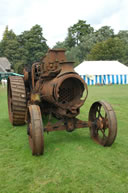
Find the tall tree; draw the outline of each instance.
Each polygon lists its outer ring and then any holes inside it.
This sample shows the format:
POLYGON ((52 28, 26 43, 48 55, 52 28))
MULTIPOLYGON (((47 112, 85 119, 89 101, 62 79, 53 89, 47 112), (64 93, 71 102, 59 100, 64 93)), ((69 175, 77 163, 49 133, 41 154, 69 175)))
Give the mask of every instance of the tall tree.
POLYGON ((16 53, 19 47, 19 42, 18 44, 17 38, 14 32, 13 31, 8 29, 8 25, 5 29, 3 36, 3 38, 1 42, 1 56, 3 56, 7 57, 7 58, 10 62, 12 64, 12 68, 15 60, 16 60, 17 56, 17 54, 16 53))
POLYGON ((27 59, 27 64, 31 65, 31 64, 40 60, 40 58, 44 56, 48 49, 48 47, 46 43, 46 39, 43 37, 42 28, 38 25, 36 25, 34 26, 29 30, 31 31, 25 31, 18 37, 18 41, 19 41, 21 45, 22 46, 20 47, 27 51, 25 51, 25 55, 27 59))
POLYGON ((86 21, 82 20, 79 20, 77 23, 72 26, 68 28, 68 37, 66 38, 67 42, 70 42, 69 47, 77 46, 77 45, 81 43, 82 39, 82 37, 83 37, 93 32, 94 31, 93 27, 90 26, 90 24, 86 24, 86 21))

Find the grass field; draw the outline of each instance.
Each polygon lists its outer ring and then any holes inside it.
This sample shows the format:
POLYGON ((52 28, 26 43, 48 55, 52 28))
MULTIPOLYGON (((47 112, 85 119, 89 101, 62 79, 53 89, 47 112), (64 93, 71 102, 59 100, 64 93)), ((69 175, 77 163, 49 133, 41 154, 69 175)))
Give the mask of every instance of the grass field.
POLYGON ((90 139, 88 128, 77 130, 71 133, 64 131, 50 133, 48 136, 46 132, 44 137, 45 143, 45 152, 43 156, 36 157, 32 156, 28 143, 28 140, 26 132, 26 126, 18 127, 13 127, 10 123, 8 117, 6 89, 0 88, 0 193, 128 193, 128 85, 121 86, 117 85, 118 86, 89 86, 89 95, 87 100, 81 110, 79 117, 84 120, 88 120, 88 115, 89 109, 92 103, 98 100, 105 100, 111 104, 116 112, 118 124, 118 134, 115 143, 110 147, 103 147, 97 144, 90 139))

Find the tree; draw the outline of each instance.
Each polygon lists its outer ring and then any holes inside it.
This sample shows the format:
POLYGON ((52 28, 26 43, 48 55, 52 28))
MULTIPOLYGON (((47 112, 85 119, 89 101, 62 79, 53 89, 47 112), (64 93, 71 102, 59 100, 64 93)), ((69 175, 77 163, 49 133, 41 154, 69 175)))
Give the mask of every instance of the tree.
POLYGON ((1 56, 3 56, 7 58, 10 62, 12 65, 13 68, 14 60, 15 62, 17 56, 16 55, 16 51, 17 51, 19 47, 19 42, 18 44, 17 38, 14 32, 13 31, 8 29, 8 26, 6 26, 3 36, 3 38, 1 42, 0 49, 1 47, 1 56))
POLYGON ((117 33, 117 37, 118 37, 122 40, 127 44, 128 44, 128 30, 120 30, 118 34, 117 33))
POLYGON ((0 57, 4 56, 3 55, 3 54, 2 51, 3 53, 2 47, 2 43, 0 41, 0 57))
POLYGON ((125 49, 126 53, 124 58, 123 59, 123 63, 127 65, 128 67, 128 30, 123 30, 119 31, 119 33, 117 34, 117 38, 118 36, 125 44, 125 49))
POLYGON ((61 42, 59 42, 61 41, 57 42, 55 46, 54 45, 53 49, 57 49, 58 47, 58 49, 61 48, 66 49, 65 41, 61 42))
POLYGON ((68 35, 66 39, 67 42, 69 42, 69 46, 70 48, 74 46, 76 46, 80 44, 82 40, 82 36, 83 37, 93 32, 94 31, 93 27, 90 26, 90 24, 86 24, 86 21, 82 20, 79 20, 78 22, 69 28, 68 29, 68 35))
POLYGON ((11 30, 8 29, 8 26, 6 26, 3 36, 3 41, 10 40, 14 40, 16 37, 15 33, 11 30))
POLYGON ((79 47, 80 46, 75 47, 72 47, 69 52, 67 49, 66 53, 66 57, 68 61, 73 61, 74 62, 74 66, 77 66, 81 61, 82 63, 81 57, 81 53, 79 47))
POLYGON ((122 62, 125 55, 125 46, 124 42, 117 37, 113 38, 109 38, 108 40, 96 43, 92 49, 91 50, 89 55, 88 53, 87 59, 90 60, 118 60, 122 62))
POLYGON ((111 37, 114 37, 114 32, 113 28, 112 30, 110 26, 104 26, 102 27, 94 33, 95 37, 96 37, 96 41, 99 42, 104 41, 111 37))
POLYGON ((30 66, 35 62, 39 61, 46 53, 48 49, 48 47, 46 43, 46 39, 43 37, 42 28, 38 25, 33 26, 30 30, 31 31, 24 31, 18 38, 18 40, 21 46, 20 49, 22 48, 22 50, 24 53, 23 48, 25 51, 25 55, 27 59, 27 65, 31 65, 30 66))

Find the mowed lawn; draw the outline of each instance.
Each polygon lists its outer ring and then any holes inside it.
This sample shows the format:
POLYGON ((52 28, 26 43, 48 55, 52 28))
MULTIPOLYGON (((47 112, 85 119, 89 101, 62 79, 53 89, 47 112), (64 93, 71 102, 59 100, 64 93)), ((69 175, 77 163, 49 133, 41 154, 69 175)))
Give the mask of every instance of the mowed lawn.
POLYGON ((118 124, 118 134, 115 143, 110 147, 103 147, 97 144, 90 139, 88 128, 75 130, 74 132, 70 133, 63 131, 53 132, 48 134, 44 133, 45 147, 45 152, 43 156, 36 157, 32 155, 28 143, 28 138, 26 132, 26 126, 14 127, 10 124, 8 117, 8 112, 6 90, 0 87, 0 193, 128 193, 128 85, 121 86, 120 84, 115 86, 89 86, 89 94, 87 100, 81 110, 81 114, 78 116, 83 120, 87 120, 90 107, 92 103, 98 100, 105 100, 112 105, 116 113, 118 124))

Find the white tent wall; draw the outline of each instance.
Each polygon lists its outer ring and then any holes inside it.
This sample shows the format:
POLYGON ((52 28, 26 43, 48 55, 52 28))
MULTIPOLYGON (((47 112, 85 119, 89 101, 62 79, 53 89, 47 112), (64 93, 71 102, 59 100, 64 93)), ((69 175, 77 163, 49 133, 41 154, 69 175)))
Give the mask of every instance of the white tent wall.
POLYGON ((128 67, 124 65, 117 61, 85 61, 83 62, 75 68, 75 71, 79 74, 80 74, 83 79, 84 79, 87 84, 88 85, 105 84, 103 85, 112 84, 128 84, 128 67))

